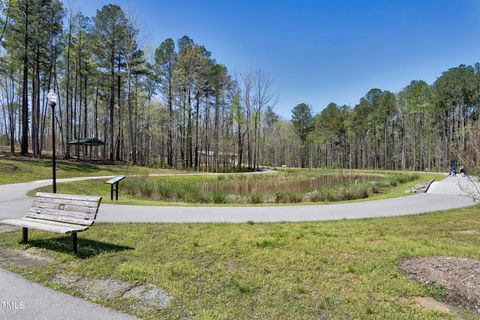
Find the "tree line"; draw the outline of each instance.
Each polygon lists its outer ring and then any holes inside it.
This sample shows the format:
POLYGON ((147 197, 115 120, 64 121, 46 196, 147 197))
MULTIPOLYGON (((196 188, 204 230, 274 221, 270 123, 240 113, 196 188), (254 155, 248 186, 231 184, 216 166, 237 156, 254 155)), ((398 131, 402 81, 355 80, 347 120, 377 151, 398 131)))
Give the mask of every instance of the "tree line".
POLYGON ((258 169, 260 162, 261 146, 267 138, 265 125, 273 115, 275 96, 272 90, 272 80, 260 70, 231 74, 225 66, 217 62, 206 48, 187 36, 177 40, 166 39, 154 51, 143 48, 136 13, 113 4, 106 5, 99 9, 94 17, 86 17, 80 12, 66 8, 59 0, 19 0, 2 2, 2 43, 0 78, 1 129, 3 142, 9 145, 12 153, 18 152, 40 158, 50 147, 49 138, 52 120, 58 125, 59 152, 63 158, 90 157, 148 165, 164 165, 189 168, 246 166, 258 169), (84 146, 70 143, 87 138, 100 139, 104 144, 92 152, 84 146), (58 95, 58 105, 53 116, 48 108, 47 93, 53 89, 58 95))
POLYGON ((454 161, 477 162, 478 116, 480 77, 479 66, 460 66, 446 71, 432 85, 422 81, 413 81, 398 93, 373 88, 353 107, 330 104, 317 114, 313 114, 312 107, 304 103, 294 106, 291 120, 283 119, 274 111, 277 101, 272 79, 262 70, 249 70, 239 73, 229 71, 226 66, 216 61, 209 50, 186 35, 178 40, 167 38, 153 50, 143 44, 136 12, 113 4, 105 5, 92 17, 88 17, 57 0, 0 1, 0 142, 8 146, 11 153, 29 154, 38 158, 47 156, 51 151, 51 121, 57 125, 57 153, 63 158, 105 159, 111 161, 126 161, 134 164, 221 170, 246 167, 256 169, 263 165, 317 167, 407 169, 425 170, 442 169, 454 161), (90 137, 105 143, 94 149, 70 143, 90 137), (59 95, 54 115, 48 106, 47 95, 51 89, 59 95))
POLYGON ((353 108, 332 103, 314 116, 309 105, 303 104, 296 106, 293 111, 292 123, 301 141, 302 150, 299 162, 303 166, 331 166, 345 168, 374 168, 424 170, 442 170, 456 163, 474 166, 478 163, 478 149, 480 92, 480 63, 473 66, 462 65, 446 70, 432 85, 420 80, 412 81, 397 93, 379 89, 371 89, 353 108))

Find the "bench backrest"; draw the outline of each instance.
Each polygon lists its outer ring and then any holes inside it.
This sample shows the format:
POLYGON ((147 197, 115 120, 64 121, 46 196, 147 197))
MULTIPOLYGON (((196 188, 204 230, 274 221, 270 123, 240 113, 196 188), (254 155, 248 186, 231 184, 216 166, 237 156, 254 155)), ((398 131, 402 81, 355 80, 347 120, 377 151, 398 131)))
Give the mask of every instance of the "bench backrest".
POLYGON ((37 192, 32 206, 26 217, 38 219, 61 222, 80 225, 91 226, 94 222, 96 218, 102 197, 92 196, 58 194, 37 192))

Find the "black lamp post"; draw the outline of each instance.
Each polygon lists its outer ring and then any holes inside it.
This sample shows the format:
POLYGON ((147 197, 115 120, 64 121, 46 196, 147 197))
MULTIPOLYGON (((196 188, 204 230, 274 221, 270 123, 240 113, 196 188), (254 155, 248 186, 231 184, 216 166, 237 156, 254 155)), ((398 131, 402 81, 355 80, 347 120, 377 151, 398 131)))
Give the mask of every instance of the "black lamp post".
POLYGON ((51 107, 52 113, 52 169, 53 189, 53 193, 56 193, 56 158, 55 137, 55 108, 57 101, 57 94, 51 89, 48 94, 47 99, 48 97, 48 102, 51 107))

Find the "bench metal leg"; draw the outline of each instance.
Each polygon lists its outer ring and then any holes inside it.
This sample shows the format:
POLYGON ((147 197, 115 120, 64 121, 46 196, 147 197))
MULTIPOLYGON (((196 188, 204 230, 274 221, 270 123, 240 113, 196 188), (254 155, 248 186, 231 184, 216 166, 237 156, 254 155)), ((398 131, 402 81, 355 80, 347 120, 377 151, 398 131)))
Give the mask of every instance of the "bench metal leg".
POLYGON ((24 227, 22 227, 22 243, 27 243, 28 241, 28 228, 24 227))
POLYGON ((77 246, 78 248, 77 239, 77 232, 73 232, 72 231, 71 236, 72 249, 74 253, 77 253, 77 246))

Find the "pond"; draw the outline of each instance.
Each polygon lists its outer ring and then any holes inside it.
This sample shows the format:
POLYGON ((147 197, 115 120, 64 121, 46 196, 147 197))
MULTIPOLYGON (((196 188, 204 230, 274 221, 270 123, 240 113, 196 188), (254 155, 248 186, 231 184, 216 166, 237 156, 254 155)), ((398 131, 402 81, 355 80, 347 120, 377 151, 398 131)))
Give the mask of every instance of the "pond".
POLYGON ((365 175, 324 175, 311 178, 300 177, 291 179, 283 179, 278 177, 273 179, 269 179, 261 181, 220 181, 216 183, 209 182, 201 185, 202 191, 207 193, 224 192, 231 194, 235 194, 239 195, 243 194, 260 193, 274 193, 279 191, 302 192, 310 192, 318 189, 324 187, 342 186, 368 182, 375 182, 382 177, 379 176, 365 175))
POLYGON ((123 189, 134 198, 146 198, 163 201, 174 202, 198 203, 290 203, 351 200, 365 198, 371 194, 380 192, 386 188, 404 183, 415 179, 416 175, 396 174, 372 174, 316 171, 312 170, 301 170, 294 172, 281 172, 273 174, 255 175, 201 176, 154 177, 150 178, 140 177, 126 180, 123 189))

